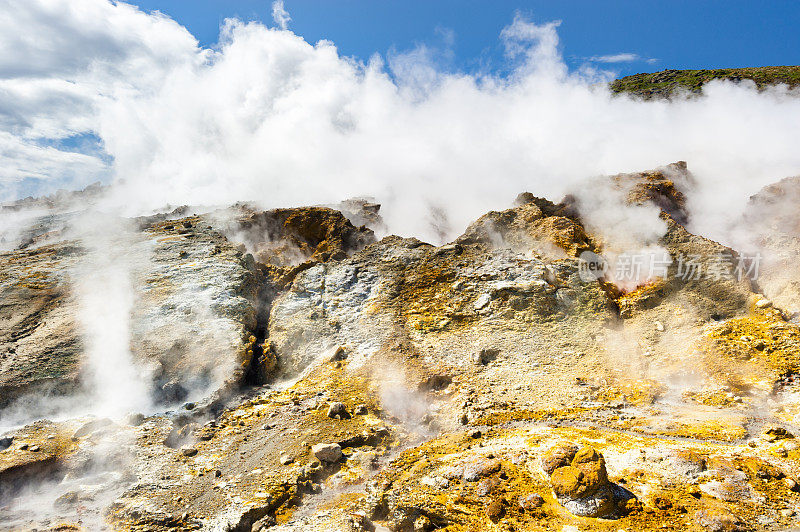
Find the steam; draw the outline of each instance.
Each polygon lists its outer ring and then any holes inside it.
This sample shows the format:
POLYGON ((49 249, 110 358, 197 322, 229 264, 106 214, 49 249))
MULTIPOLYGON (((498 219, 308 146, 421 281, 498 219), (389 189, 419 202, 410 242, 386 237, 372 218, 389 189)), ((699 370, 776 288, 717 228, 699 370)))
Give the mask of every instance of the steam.
POLYGON ((131 317, 135 302, 134 285, 135 270, 145 268, 148 254, 117 219, 89 213, 78 220, 82 241, 87 253, 73 273, 76 298, 78 303, 78 317, 84 341, 86 386, 91 392, 95 411, 101 415, 119 417, 130 411, 147 411, 151 408, 147 372, 134 364, 131 352, 131 317))
MULTIPOLYGON (((119 419, 131 412, 151 412, 153 408, 149 383, 151 379, 150 370, 136 364, 131 350, 133 310, 136 304, 137 281, 148 266, 151 251, 150 244, 135 233, 129 222, 113 216, 89 210, 67 216, 64 224, 54 232, 59 234, 53 238, 74 240, 81 250, 75 264, 63 272, 68 279, 75 310, 75 321, 81 337, 83 352, 79 388, 71 395, 53 394, 37 388, 34 393, 22 397, 0 412, 0 433, 43 418, 62 420, 91 414, 119 419)), ((41 218, 33 216, 25 219, 28 224, 41 218)), ((17 240, 9 239, 9 243, 20 242, 17 234, 17 240)), ((26 236, 22 239, 28 243, 31 239, 26 236)))
POLYGON ((331 42, 310 45, 292 33, 229 21, 222 31, 221 46, 212 63, 171 72, 165 85, 151 96, 109 102, 100 132, 115 160, 115 174, 127 181, 118 194, 146 206, 154 196, 169 203, 253 200, 265 206, 329 203, 345 197, 368 194, 380 200, 391 232, 416 235, 436 242, 454 237, 470 221, 489 209, 506 205, 523 188, 555 199, 589 176, 654 167, 677 159, 689 159, 703 186, 695 198, 705 233, 719 233, 731 209, 717 200, 723 190, 743 198, 777 176, 796 171, 800 158, 789 140, 797 134, 800 105, 779 90, 760 95, 750 88, 721 84, 709 88, 709 99, 650 104, 611 96, 601 83, 606 76, 593 70, 570 75, 557 53, 558 40, 554 23, 538 26, 518 19, 501 35, 515 69, 508 78, 442 73, 422 55, 417 63, 406 61, 400 78, 377 58, 364 65, 339 57, 331 42), (441 218, 447 219, 447 234, 440 236, 441 218), (135 135, 118 124, 136 124, 135 135))
POLYGON ((52 528, 56 523, 73 522, 92 530, 108 530, 109 526, 104 515, 106 509, 130 484, 136 464, 136 437, 129 427, 122 427, 111 424, 100 428, 79 444, 80 449, 65 461, 70 473, 51 478, 36 479, 24 484, 0 501, 4 512, 2 519, 3 526, 15 530, 52 528))
MULTIPOLYGON (((58 11, 63 22, 56 28, 42 22, 55 8, 41 1, 13 3, 14 17, 35 34, 46 32, 86 53, 85 59, 66 59, 51 47, 27 42, 21 59, 0 69, 13 72, 24 61, 45 65, 24 78, 38 80, 39 99, 60 111, 45 125, 41 111, 25 113, 8 128, 14 142, 33 143, 31 139, 80 134, 97 136, 102 153, 88 155, 117 185, 108 206, 135 215, 165 204, 229 204, 243 199, 266 207, 334 203, 348 196, 370 195, 385 205, 382 211, 391 232, 437 241, 451 239, 485 210, 504 206, 522 189, 555 199, 591 176, 651 168, 677 160, 688 160, 700 184, 692 197, 695 230, 724 242, 726 229, 752 193, 777 178, 798 173, 800 158, 793 141, 800 132, 800 101, 782 87, 759 93, 751 84, 710 83, 704 98, 648 103, 611 95, 605 85, 612 75, 589 65, 570 73, 560 55, 556 21, 537 25, 518 16, 500 35, 511 71, 506 75, 446 71, 437 64, 437 56, 426 47, 393 56, 388 65, 377 55, 365 63, 339 55, 333 43, 324 40, 312 45, 285 28, 289 16, 280 2, 273 4, 277 28, 229 19, 222 26, 218 46, 203 49, 186 30, 162 15, 103 0, 82 0, 58 11), (73 79, 84 117, 79 121, 55 102, 64 95, 58 80, 73 79), (109 47, 90 47, 81 25, 89 15, 93 37, 109 47), (100 28, 99 20, 113 21, 112 31, 100 28)), ((77 185, 64 162, 62 173, 47 172, 63 185, 77 185)), ((16 27, 2 33, 9 47, 25 28, 16 27)), ((22 174, 3 178, 18 187, 22 174)), ((21 73, 2 83, 22 84, 21 73)), ((59 158, 76 154, 61 149, 59 158)))
POLYGON ((604 257, 608 262, 607 280, 614 282, 621 289, 630 290, 650 280, 649 275, 658 275, 658 271, 650 265, 660 265, 662 272, 672 262, 668 251, 657 242, 667 232, 667 223, 659 217, 661 209, 652 204, 630 205, 627 198, 633 183, 617 183, 606 178, 585 181, 573 194, 576 199, 582 222, 591 234, 602 240, 604 257))
MULTIPOLYGON (((601 186, 597 176, 652 168, 677 160, 687 160, 698 184, 687 192, 693 231, 724 243, 735 239, 730 228, 751 194, 778 178, 799 173, 800 155, 793 140, 800 135, 800 99, 782 86, 758 93, 752 84, 710 83, 701 98, 646 102, 608 92, 609 73, 588 64, 571 73, 559 53, 558 21, 536 24, 517 15, 498 37, 506 49, 507 74, 452 72, 438 62, 449 53, 424 47, 365 62, 341 56, 331 41, 309 43, 287 29, 291 17, 280 0, 272 3, 275 27, 226 19, 216 46, 203 49, 186 29, 164 15, 105 0, 79 0, 65 4, 11 0, 0 23, 0 50, 16 50, 0 59, 0 146, 6 162, 0 176, 2 200, 20 196, 22 190, 78 187, 98 178, 113 184, 95 206, 97 212, 128 216, 153 213, 165 205, 229 205, 240 200, 264 207, 337 203, 346 197, 369 196, 380 202, 388 231, 440 243, 454 238, 473 220, 490 209, 505 208, 522 189, 557 201, 567 192, 577 197, 586 226, 603 239, 610 253, 658 257, 664 251, 655 244, 666 228, 654 206, 624 207, 624 191, 601 186)), ((131 280, 149 252, 121 243, 131 236, 117 229, 105 236, 100 218, 78 230, 87 243, 87 261, 75 274, 84 335, 91 359, 89 378, 98 399, 127 385, 128 405, 115 405, 113 410, 145 408, 144 369, 131 364, 129 317, 134 304, 131 280)), ((12 247, 34 215, 4 211, 0 247, 12 247)), ((209 304, 197 293, 190 312, 201 321, 209 304)))
POLYGON ((396 368, 390 368, 395 372, 387 375, 394 375, 396 378, 386 378, 380 382, 380 393, 381 403, 384 409, 408 429, 419 434, 425 434, 430 433, 424 422, 429 413, 429 402, 422 391, 409 389, 404 379, 403 370, 396 368))

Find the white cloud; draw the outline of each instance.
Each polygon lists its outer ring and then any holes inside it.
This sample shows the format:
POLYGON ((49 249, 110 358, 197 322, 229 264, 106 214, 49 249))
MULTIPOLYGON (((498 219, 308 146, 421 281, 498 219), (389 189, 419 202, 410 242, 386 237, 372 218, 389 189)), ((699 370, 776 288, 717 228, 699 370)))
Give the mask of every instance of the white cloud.
POLYGON ((42 146, 4 131, 0 131, 0 202, 11 200, 26 194, 22 185, 27 180, 53 183, 53 190, 64 184, 75 186, 85 186, 107 176, 108 171, 104 162, 98 158, 90 155, 60 150, 50 146, 42 146))
POLYGON ((272 4, 272 17, 274 22, 283 30, 288 30, 288 23, 292 20, 289 14, 286 10, 284 6, 284 0, 275 0, 272 4))
POLYGON ((137 83, 146 81, 165 67, 180 59, 196 45, 194 38, 182 27, 167 17, 158 13, 147 15, 132 5, 95 0, 73 0, 66 2, 55 0, 7 0, 3 2, 0 27, 0 76, 4 78, 15 77, 67 77, 105 73, 114 73, 128 77, 125 81, 137 83))
POLYGON ((0 6, 0 137, 4 156, 3 167, 0 171, 0 186, 7 190, 25 180, 48 180, 57 185, 71 186, 109 173, 106 163, 94 154, 81 154, 40 146, 38 142, 95 132, 99 125, 99 108, 105 99, 116 99, 153 90, 184 61, 202 61, 204 55, 189 32, 172 20, 158 13, 148 14, 131 5, 100 0, 8 0, 0 6))
POLYGON ((645 62, 649 64, 654 64, 659 60, 652 58, 646 58, 634 53, 617 53, 619 54, 604 55, 588 57, 586 60, 592 62, 607 63, 611 64, 616 63, 641 62, 645 62))
POLYGON ((506 56, 517 62, 515 76, 530 76, 536 73, 547 77, 562 78, 566 75, 567 69, 558 50, 559 40, 557 29, 561 24, 560 20, 538 25, 529 23, 520 14, 516 14, 512 23, 501 31, 500 37, 505 47, 506 56))
POLYGON ((0 127, 4 131, 11 132, 23 138, 63 138, 91 130, 96 123, 93 119, 94 109, 93 102, 97 93, 90 88, 72 81, 55 78, 34 77, 28 78, 0 79, 0 127))

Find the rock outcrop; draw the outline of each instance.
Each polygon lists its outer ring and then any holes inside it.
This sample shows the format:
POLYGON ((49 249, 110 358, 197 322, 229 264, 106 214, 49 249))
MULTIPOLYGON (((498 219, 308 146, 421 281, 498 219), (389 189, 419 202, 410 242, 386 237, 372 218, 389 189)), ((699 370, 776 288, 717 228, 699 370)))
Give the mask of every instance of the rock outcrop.
POLYGON ((80 252, 74 245, 48 245, 30 250, 24 250, 0 255, 0 405, 6 405, 22 393, 65 392, 75 389, 78 381, 78 363, 82 350, 81 341, 76 322, 77 309, 70 298, 63 272, 76 263, 80 252))
MULTIPOLYGON (((127 255, 116 262, 103 257, 101 262, 108 268, 120 268, 120 283, 128 283, 137 300, 130 320, 133 360, 152 381, 154 400, 170 402, 184 400, 190 390, 208 391, 226 381, 240 379, 252 353, 249 338, 256 323, 257 285, 255 264, 197 216, 148 226, 142 232, 121 234, 118 241, 108 245, 125 246, 127 255), (126 262, 131 255, 137 257, 135 266, 126 262)), ((63 238, 53 242, 0 255, 3 302, 0 308, 0 318, 5 326, 0 334, 0 349, 4 370, 0 377, 3 392, 1 402, 6 404, 23 393, 65 393, 78 391, 82 385, 88 319, 103 322, 102 310, 84 299, 75 283, 96 283, 96 289, 101 292, 105 289, 101 280, 82 277, 84 269, 92 266, 98 255, 108 253, 105 249, 88 249, 82 241, 63 238)), ((107 301, 108 308, 121 303, 117 301, 107 301)))
MULTIPOLYGON (((10 428, 0 439, 0 528, 109 525, 118 530, 589 530, 780 530, 796 525, 800 448, 794 439, 800 414, 800 330, 785 310, 796 297, 769 281, 721 274, 736 267, 739 251, 690 232, 692 214, 686 201, 693 181, 684 162, 653 170, 609 177, 608 185, 626 191, 625 202, 656 209, 665 230, 656 244, 669 256, 663 275, 632 287, 617 285, 613 276, 582 276, 582 253, 606 254, 607 239, 586 222, 575 196, 556 203, 523 193, 512 208, 483 215, 452 243, 436 247, 412 238, 376 237, 363 223, 380 224, 377 205, 359 199, 346 214, 326 206, 262 211, 241 205, 196 217, 186 209, 140 220, 124 234, 130 255, 146 257, 127 270, 137 290, 130 312, 130 354, 148 378, 157 405, 149 411, 111 419, 89 417, 10 428), (21 504, 25 486, 45 495, 46 503, 31 507, 21 504), (686 276, 687 256, 698 270, 686 276)), ((98 251, 72 234, 68 219, 53 232, 43 225, 17 249, 0 254, 0 351, 5 403, 44 386, 67 397, 84 386, 87 345, 76 274, 98 251)), ((797 227, 789 211, 780 221, 780 237, 789 239, 797 227)), ((792 181, 761 193, 774 206, 792 181)), ((778 233, 764 229, 763 243, 778 233)))
POLYGON ((800 200, 800 176, 785 179, 766 187, 751 197, 747 210, 737 230, 743 241, 739 244, 753 255, 757 254, 762 258, 759 262, 759 285, 767 296, 794 321, 800 317, 800 277, 795 266, 800 258, 800 244, 797 237, 800 226, 800 216, 797 211, 797 205, 800 200))
MULTIPOLYGON (((137 228, 125 228, 105 246, 124 246, 138 262, 133 266, 125 263, 122 282, 128 282, 136 297, 130 322, 132 358, 152 383, 154 401, 168 403, 187 400, 192 390, 201 397, 219 389, 238 385, 252 368, 254 356, 262 356, 261 364, 269 364, 259 344, 259 320, 275 291, 305 267, 332 259, 341 259, 372 240, 372 231, 353 227, 341 213, 323 207, 250 212, 231 221, 219 215, 139 219, 137 228), (229 240, 222 234, 235 226, 246 243, 259 247, 258 261, 238 242, 229 240)), ((24 393, 66 393, 79 391, 83 381, 85 326, 80 317, 88 312, 75 285, 87 263, 93 266, 94 254, 108 253, 108 249, 88 249, 80 238, 70 238, 69 225, 78 221, 66 218, 60 226, 48 218, 41 222, 37 243, 22 239, 20 249, 0 255, 0 358, 0 404, 7 404, 24 393)), ((114 268, 116 263, 104 259, 102 267, 114 268)), ((185 214, 186 208, 172 214, 185 214)))
POLYGON ((800 66, 770 66, 766 67, 732 68, 701 70, 681 70, 667 69, 652 73, 642 73, 623 77, 612 82, 610 88, 614 93, 629 94, 647 99, 658 99, 702 94, 704 85, 714 80, 723 80, 736 83, 752 83, 761 91, 781 84, 793 89, 800 84, 800 66))
POLYGON ((571 443, 560 445, 549 451, 542 457, 542 468, 549 476, 553 491, 558 501, 574 515, 584 517, 605 517, 631 507, 631 501, 636 498, 625 490, 609 482, 605 461, 602 455, 590 446, 578 447, 571 443))

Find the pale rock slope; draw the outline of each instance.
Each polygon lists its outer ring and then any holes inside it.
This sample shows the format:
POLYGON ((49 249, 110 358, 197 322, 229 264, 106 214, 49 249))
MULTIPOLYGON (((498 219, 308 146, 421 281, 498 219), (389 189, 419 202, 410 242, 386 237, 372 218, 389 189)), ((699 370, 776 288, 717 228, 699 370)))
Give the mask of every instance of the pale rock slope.
MULTIPOLYGON (((684 162, 650 171, 612 176, 597 185, 623 191, 627 203, 657 208, 666 231, 656 244, 673 258, 664 276, 622 287, 610 277, 586 278, 580 258, 584 252, 604 254, 613 244, 584 220, 585 201, 569 196, 558 203, 522 193, 512 208, 483 215, 453 242, 439 247, 392 235, 379 240, 361 223, 380 224, 378 206, 365 200, 339 206, 259 211, 244 204, 194 217, 183 211, 138 221, 128 238, 148 250, 131 315, 131 354, 150 379, 154 409, 120 419, 75 418, 57 422, 41 421, 10 431, 0 447, 0 526, 11 529, 226 530, 381 530, 404 531, 445 530, 784 530, 797 525, 800 500, 796 481, 800 472, 798 369, 800 337, 792 307, 800 304, 787 263, 798 235, 792 212, 776 227, 754 224, 750 235, 769 259, 759 279, 719 275, 720 269, 735 272, 741 253, 689 231, 693 219, 685 199, 694 182, 684 162), (691 257, 701 273, 685 276, 678 257, 691 257), (42 502, 33 508, 19 503, 34 491, 42 502)), ((81 388, 84 352, 68 275, 85 253, 80 242, 54 236, 0 255, 0 279, 5 295, 2 308, 3 384, 17 396, 38 384, 66 396, 81 388)), ((786 180, 754 197, 753 203, 783 201, 794 182, 786 180)))

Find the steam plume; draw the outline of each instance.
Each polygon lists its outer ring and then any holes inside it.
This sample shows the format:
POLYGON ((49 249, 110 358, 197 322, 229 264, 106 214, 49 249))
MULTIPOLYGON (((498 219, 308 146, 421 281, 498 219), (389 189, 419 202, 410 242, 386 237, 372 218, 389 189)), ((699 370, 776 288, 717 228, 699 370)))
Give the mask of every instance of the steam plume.
MULTIPOLYGON (((22 26, 1 32, 7 47, 16 44, 14 35, 47 33, 86 55, 68 61, 52 47, 27 42, 19 59, 0 66, 5 72, 26 71, 3 80, 31 103, 30 83, 37 86, 39 100, 60 111, 45 121, 42 111, 27 111, 6 128, 9 143, 35 147, 34 138, 95 134, 104 153, 80 155, 93 164, 70 170, 75 153, 57 149, 59 171, 47 171, 59 184, 74 185, 101 169, 118 184, 113 204, 135 214, 167 203, 220 204, 246 199, 267 206, 335 202, 346 196, 369 195, 382 202, 390 231, 438 240, 430 212, 445 211, 450 238, 487 209, 505 206, 523 188, 555 199, 589 176, 651 168, 676 160, 688 160, 700 184, 690 200, 695 206, 697 231, 724 240, 725 227, 752 192, 780 177, 797 173, 800 157, 793 140, 800 132, 800 101, 780 87, 760 93, 747 84, 710 83, 704 98, 647 103, 611 95, 605 85, 611 74, 588 67, 570 73, 558 52, 558 23, 535 24, 518 17, 501 33, 511 71, 505 75, 443 71, 429 53, 411 53, 387 66, 378 55, 364 63, 339 55, 333 42, 310 44, 292 32, 234 20, 224 22, 217 47, 202 49, 187 31, 161 14, 146 14, 129 5, 85 0, 58 9, 59 26, 47 25, 56 7, 41 0, 10 4, 22 26), (56 103, 67 96, 60 80, 76 79, 70 94, 86 112, 79 121, 56 103), (89 17, 93 42, 82 23, 89 17), (111 31, 102 28, 101 20, 111 21, 111 31), (33 70, 22 62, 45 66, 33 70)), ((22 177, 17 174, 3 178, 14 189, 22 177)))

